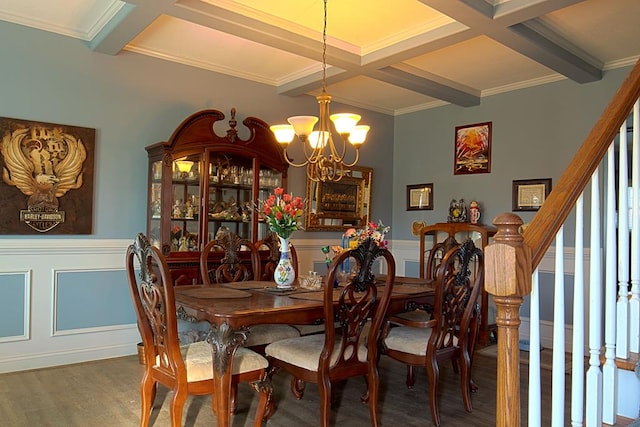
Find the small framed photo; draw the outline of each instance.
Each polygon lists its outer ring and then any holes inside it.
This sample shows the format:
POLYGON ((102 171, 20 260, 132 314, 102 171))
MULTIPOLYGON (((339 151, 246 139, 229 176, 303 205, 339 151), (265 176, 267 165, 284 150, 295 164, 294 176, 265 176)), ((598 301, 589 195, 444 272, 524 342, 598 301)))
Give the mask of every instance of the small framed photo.
POLYGON ((406 211, 415 210, 433 210, 433 183, 429 183, 427 184, 407 185, 406 196, 407 204, 406 211))
POLYGON ((455 127, 455 147, 454 170, 454 175, 469 174, 489 173, 491 169, 491 150, 492 128, 492 122, 486 122, 469 125, 455 127))
POLYGON ((552 178, 546 178, 544 179, 518 180, 513 180, 512 191, 512 211, 538 211, 548 196, 552 188, 552 178))

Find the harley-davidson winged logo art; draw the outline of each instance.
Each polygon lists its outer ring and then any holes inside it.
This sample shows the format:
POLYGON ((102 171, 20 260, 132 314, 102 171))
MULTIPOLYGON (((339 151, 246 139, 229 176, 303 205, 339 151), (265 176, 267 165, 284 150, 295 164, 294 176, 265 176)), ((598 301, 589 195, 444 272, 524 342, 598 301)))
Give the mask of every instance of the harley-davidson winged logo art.
POLYGON ((33 125, 6 131, 2 139, 0 148, 4 162, 2 169, 2 178, 5 184, 16 187, 21 193, 28 197, 26 201, 26 209, 19 209, 19 221, 37 231, 42 233, 47 232, 65 221, 65 211, 60 209, 59 199, 70 191, 82 188, 84 180, 83 166, 87 157, 87 150, 81 138, 65 131, 63 127, 33 125))

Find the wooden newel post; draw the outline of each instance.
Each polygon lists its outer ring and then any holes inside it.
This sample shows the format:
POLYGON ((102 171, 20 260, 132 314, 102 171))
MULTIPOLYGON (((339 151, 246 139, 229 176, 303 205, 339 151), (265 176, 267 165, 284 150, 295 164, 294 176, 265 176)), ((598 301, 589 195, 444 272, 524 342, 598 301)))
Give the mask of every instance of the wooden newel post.
POLYGON ((517 427, 521 425, 520 414, 521 410, 520 399, 519 344, 520 309, 524 296, 532 291, 531 249, 523 243, 523 238, 518 229, 524 222, 515 214, 505 213, 497 216, 493 222, 498 231, 494 237, 494 242, 485 248, 485 287, 487 292, 493 295, 497 310, 496 322, 498 330, 497 391, 496 426, 501 427, 517 427))

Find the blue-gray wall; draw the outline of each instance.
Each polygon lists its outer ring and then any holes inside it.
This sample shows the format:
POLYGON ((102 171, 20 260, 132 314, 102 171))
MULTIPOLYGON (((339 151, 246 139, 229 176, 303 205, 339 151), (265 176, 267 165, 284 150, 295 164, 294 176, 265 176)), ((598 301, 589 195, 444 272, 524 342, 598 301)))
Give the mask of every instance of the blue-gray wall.
MULTIPOLYGON (((446 221, 450 200, 462 198, 468 203, 474 199, 481 203, 482 213, 481 223, 491 224, 495 216, 504 212, 512 212, 512 181, 522 179, 552 178, 554 185, 630 70, 629 67, 605 72, 603 81, 582 85, 566 80, 483 98, 480 106, 465 108, 450 105, 396 117, 394 137, 393 202, 393 239, 417 239, 411 235, 411 221, 424 221, 428 224, 446 221), (453 175, 455 126, 492 121, 491 172, 487 174, 453 175), (434 211, 406 211, 406 184, 434 183, 434 211)), ((534 212, 518 212, 526 222, 533 217, 534 212)))
MULTIPOLYGON (((204 108, 217 108, 228 116, 231 108, 237 107, 239 121, 248 115, 258 117, 270 123, 281 122, 289 116, 303 114, 318 115, 318 107, 315 98, 307 96, 293 98, 277 95, 274 87, 127 52, 112 56, 92 52, 81 41, 0 21, 0 49, 1 67, 0 116, 97 128, 96 145, 94 223, 94 238, 131 238, 145 227, 146 197, 146 145, 168 139, 176 127, 189 115, 204 108)), ((347 107, 332 101, 332 113, 350 110, 363 115, 362 122, 373 126, 362 154, 361 165, 375 167, 372 212, 391 223, 391 205, 381 202, 392 190, 392 170, 393 116, 347 107)), ((302 169, 291 169, 290 190, 304 196, 306 175, 302 169)), ((227 127, 224 121, 217 130, 223 134, 227 127)))

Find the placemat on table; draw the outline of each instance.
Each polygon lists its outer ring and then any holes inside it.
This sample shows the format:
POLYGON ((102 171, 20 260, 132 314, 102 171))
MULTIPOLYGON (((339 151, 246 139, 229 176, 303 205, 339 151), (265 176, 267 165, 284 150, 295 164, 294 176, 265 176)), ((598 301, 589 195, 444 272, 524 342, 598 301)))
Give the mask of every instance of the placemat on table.
POLYGON ((218 299, 241 298, 247 298, 251 296, 251 294, 242 290, 230 289, 219 287, 206 287, 202 288, 197 288, 181 291, 184 294, 192 297, 208 299, 218 299))
POLYGON ((253 280, 249 281, 236 282, 228 283, 223 283, 219 285, 233 289, 245 290, 252 289, 262 289, 268 287, 276 285, 274 282, 266 281, 260 281, 253 280))
POLYGON ((268 294, 282 296, 294 294, 300 290, 300 288, 293 286, 289 288, 278 288, 274 282, 262 282, 269 285, 261 288, 255 288, 254 290, 258 291, 262 293, 266 293, 268 294))
POLYGON ((432 289, 424 285, 415 285, 399 283, 400 284, 394 284, 393 288, 392 293, 401 294, 414 294, 421 293, 432 289))

